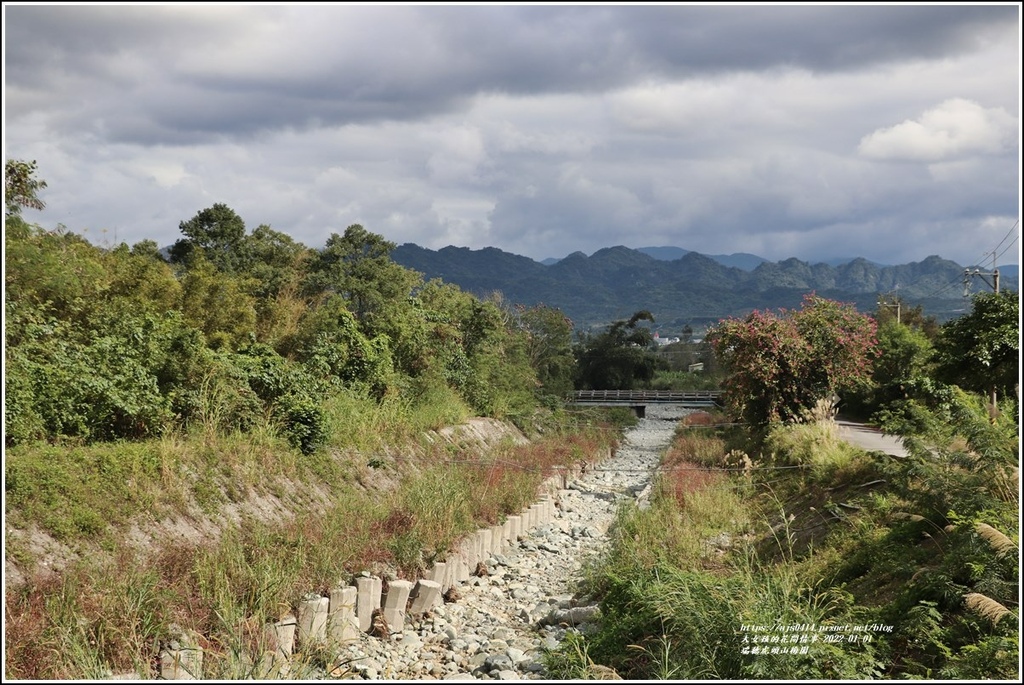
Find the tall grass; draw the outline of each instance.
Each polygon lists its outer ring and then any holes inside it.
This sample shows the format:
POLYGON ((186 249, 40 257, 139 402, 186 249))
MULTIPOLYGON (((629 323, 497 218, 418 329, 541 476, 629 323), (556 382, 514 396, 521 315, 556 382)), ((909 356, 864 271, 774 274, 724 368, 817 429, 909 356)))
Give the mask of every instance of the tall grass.
MULTIPOLYGON (((682 430, 666 457, 651 508, 625 507, 619 514, 609 555, 589 568, 586 588, 600 599, 604 621, 600 631, 552 661, 567 673, 579 672, 581 654, 630 678, 802 680, 951 677, 973 679, 1015 679, 1019 677, 1019 626, 1015 600, 1019 590, 1019 545, 1012 533, 1020 519, 989 466, 955 442, 900 459, 860 453, 841 442, 831 420, 776 427, 747 446, 758 469, 728 477, 683 467, 688 456, 708 464, 720 462, 714 450, 722 446, 698 429, 682 430), (806 654, 744 654, 743 625, 774 626, 780 624, 838 627, 871 640, 814 641, 806 654), (720 490, 736 493, 738 511, 724 515, 731 503, 720 490), (774 466, 806 466, 779 472, 774 466)), ((1007 448, 990 456, 997 465, 1012 453, 1007 448)), ((1003 441, 1016 449, 1016 439, 1003 441)), ((989 427, 978 423, 977 434, 989 427)))
POLYGON ((805 466, 812 479, 820 483, 841 480, 863 466, 865 460, 862 452, 851 444, 841 439, 837 424, 832 420, 807 423, 774 425, 765 438, 764 451, 772 456, 771 463, 778 465, 798 465, 805 466))
MULTIPOLYGON (((102 678, 111 671, 153 676, 158 644, 176 626, 197 633, 206 653, 204 675, 211 678, 260 677, 246 654, 259 654, 262 624, 294 610, 304 593, 325 592, 363 569, 386 570, 409 578, 442 555, 461 534, 495 523, 534 500, 539 482, 557 466, 593 457, 614 442, 615 434, 598 425, 573 429, 567 425, 525 445, 502 444, 486 455, 467 448, 413 451, 410 446, 389 466, 391 490, 368 490, 344 475, 358 464, 353 457, 329 452, 304 457, 268 432, 262 440, 247 442, 238 434, 173 436, 145 445, 101 445, 68 450, 22 449, 11 463, 15 497, 7 500, 21 521, 44 521, 53 516, 55 530, 78 509, 104 519, 102 538, 114 555, 87 556, 58 575, 30 580, 24 587, 7 589, 5 677, 36 679, 102 678), (278 522, 244 519, 238 526, 226 526, 218 539, 195 545, 179 541, 155 541, 156 549, 146 553, 128 548, 117 533, 142 514, 193 515, 190 505, 209 487, 212 509, 249 488, 271 494, 282 480, 290 482, 292 515, 278 522), (330 493, 329 500, 301 493, 305 485, 330 493), (74 466, 81 474, 81 486, 65 472, 74 466), (89 488, 106 492, 106 501, 89 488)), ((371 450, 384 444, 379 436, 351 438, 371 450)), ((430 423, 445 414, 435 409, 414 420, 430 423)), ((360 408, 359 400, 345 406, 340 400, 336 408, 360 408)), ((364 427, 368 414, 348 425, 364 427)))
POLYGON ((6 593, 5 677, 35 679, 100 679, 112 671, 148 673, 158 638, 165 635, 176 609, 173 593, 153 567, 138 563, 138 559, 124 555, 119 558, 98 564, 81 563, 69 572, 6 593))
MULTIPOLYGON (((767 527, 760 517, 753 486, 747 477, 726 475, 713 469, 726 462, 726 441, 705 429, 680 430, 664 457, 649 509, 628 505, 619 510, 607 556, 588 567, 584 589, 600 599, 604 620, 599 632, 551 662, 563 670, 552 674, 557 677, 580 671, 579 654, 610 667, 630 679, 830 679, 871 677, 880 673, 872 645, 818 645, 806 655, 755 655, 743 652, 744 625, 853 623, 861 619, 847 594, 816 581, 817 568, 804 568, 790 553, 783 561, 761 562, 753 543, 767 527)), ((780 539, 785 544, 791 539, 784 531, 780 539)))
POLYGON ((387 444, 402 444, 423 432, 461 423, 473 415, 463 399, 448 386, 431 387, 414 402, 401 394, 388 395, 379 400, 352 391, 339 391, 323 403, 331 445, 333 449, 368 451, 376 450, 387 444))

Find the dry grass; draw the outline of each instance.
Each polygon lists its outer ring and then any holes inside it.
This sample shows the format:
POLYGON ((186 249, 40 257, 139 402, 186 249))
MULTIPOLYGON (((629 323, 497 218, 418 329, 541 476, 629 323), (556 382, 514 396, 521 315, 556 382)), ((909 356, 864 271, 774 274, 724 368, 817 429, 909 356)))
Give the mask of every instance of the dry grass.
POLYGON ((967 609, 979 616, 992 622, 993 625, 997 624, 1003 617, 1012 614, 1007 608, 998 602, 986 596, 979 593, 969 593, 964 596, 964 603, 967 609))
POLYGON ((720 438, 690 432, 677 435, 672 445, 663 458, 663 464, 667 467, 682 463, 711 467, 724 467, 727 459, 726 442, 720 438))
POLYGON ((1002 556, 1011 552, 1018 547, 1012 540, 1002 533, 988 524, 982 523, 976 523, 975 530, 978 535, 988 542, 998 556, 1002 556))
POLYGON ((661 494, 671 497, 680 509, 686 509, 695 493, 701 493, 709 488, 725 484, 726 477, 718 473, 714 473, 701 469, 695 464, 688 464, 682 462, 675 465, 673 469, 662 472, 660 484, 661 494))
MULTIPOLYGON (((609 447, 615 435, 598 426, 578 433, 556 433, 524 446, 503 442, 485 448, 466 438, 458 448, 451 442, 413 449, 373 470, 389 471, 386 491, 364 488, 340 478, 330 483, 289 481, 287 475, 302 472, 302 460, 269 460, 266 445, 245 446, 231 438, 218 451, 212 443, 198 461, 210 469, 210 481, 220 493, 235 491, 241 496, 264 466, 272 469, 276 481, 287 480, 281 503, 288 515, 263 518, 243 514, 241 520, 220 519, 205 541, 154 540, 146 552, 125 547, 125 538, 109 537, 112 554, 86 555, 86 560, 48 579, 31 577, 21 588, 6 588, 5 677, 39 680, 105 677, 105 673, 135 671, 146 678, 155 676, 156 643, 175 624, 199 635, 213 672, 246 676, 237 654, 250 648, 257 635, 253 627, 294 607, 304 592, 323 592, 361 570, 393 570, 410 577, 451 546, 458 537, 483 525, 490 525, 534 500, 539 483, 557 467, 592 458, 609 447), (310 493, 326 487, 330 497, 310 493), (221 451, 225 456, 223 463, 213 457, 221 451)), ((194 478, 177 466, 162 463, 151 470, 156 487, 166 488, 175 507, 183 507, 195 493, 181 479, 194 478)), ((189 440, 169 439, 160 446, 160 454, 177 455, 191 446, 189 440)), ((352 454, 336 461, 352 465, 352 454)), ((242 510, 222 501, 215 510, 225 507, 242 510)))
POLYGON ((726 416, 719 412, 698 411, 687 415, 681 420, 681 425, 685 427, 712 426, 726 422, 727 420, 726 416))

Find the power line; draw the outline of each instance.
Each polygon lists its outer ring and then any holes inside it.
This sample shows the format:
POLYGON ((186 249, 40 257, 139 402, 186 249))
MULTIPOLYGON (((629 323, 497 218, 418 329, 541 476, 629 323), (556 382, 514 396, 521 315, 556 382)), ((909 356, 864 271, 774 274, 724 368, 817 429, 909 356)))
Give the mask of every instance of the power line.
POLYGON ((940 295, 953 288, 957 288, 962 286, 962 282, 958 280, 958 281, 951 282, 944 286, 943 286, 929 294, 925 295, 922 299, 937 297, 940 295))
MULTIPOLYGON (((769 471, 780 470, 805 469, 810 465, 802 464, 798 465, 774 466, 730 467, 683 466, 656 467, 652 472, 656 474, 683 471, 726 472, 732 473, 739 472, 771 470, 769 471)), ((652 469, 600 468, 587 469, 586 473, 650 473, 652 469)))
POLYGON ((1013 233, 1019 224, 1019 218, 1010 228, 1006 234, 993 249, 982 254, 978 261, 979 264, 984 263, 987 257, 992 256, 992 268, 996 270, 997 264, 997 260, 1016 243, 1017 237, 999 252, 1000 248, 1013 233))
POLYGON ((1000 257, 1016 243, 1019 238, 1015 237, 1014 240, 1009 243, 1006 248, 1005 248, 997 255, 993 258, 996 260, 1000 257))
POLYGON ((1002 244, 1012 233, 1019 223, 1019 218, 1011 227, 1006 235, 993 249, 992 252, 999 249, 1002 244))

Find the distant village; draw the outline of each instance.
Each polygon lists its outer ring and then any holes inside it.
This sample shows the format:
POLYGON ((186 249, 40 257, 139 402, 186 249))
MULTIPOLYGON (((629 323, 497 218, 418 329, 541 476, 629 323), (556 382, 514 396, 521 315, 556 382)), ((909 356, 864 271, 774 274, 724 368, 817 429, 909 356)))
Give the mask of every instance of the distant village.
MULTIPOLYGON (((653 335, 653 340, 659 347, 663 347, 674 344, 684 342, 679 336, 672 337, 661 337, 659 332, 655 331, 653 335)), ((705 369, 703 362, 697 362, 687 365, 687 372, 694 373, 701 372, 705 369)), ((689 338, 687 342, 698 344, 702 342, 702 338, 689 338)))
POLYGON ((680 337, 662 338, 658 332, 655 332, 653 339, 657 345, 662 346, 681 342, 680 337))
MULTIPOLYGON (((659 333, 655 332, 653 336, 653 340, 657 345, 662 346, 683 342, 683 340, 679 337, 661 337, 659 333)), ((702 343, 702 338, 689 338, 686 342, 697 344, 702 343)))

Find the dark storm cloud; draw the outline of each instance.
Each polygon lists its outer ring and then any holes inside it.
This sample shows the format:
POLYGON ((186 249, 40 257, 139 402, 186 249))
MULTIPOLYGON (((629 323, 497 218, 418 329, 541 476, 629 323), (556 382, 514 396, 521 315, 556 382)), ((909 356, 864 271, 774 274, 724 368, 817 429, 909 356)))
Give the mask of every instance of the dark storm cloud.
POLYGON ((651 53, 662 70, 677 76, 687 76, 687 70, 762 70, 780 67, 795 67, 818 72, 857 69, 893 60, 926 59, 977 49, 982 35, 1014 18, 1013 7, 855 6, 754 6, 738 7, 651 7, 649 12, 628 13, 634 25, 630 32, 640 41, 660 47, 651 53))
POLYGON ((217 201, 229 204, 252 226, 265 222, 312 246, 355 222, 392 240, 429 246, 492 246, 540 258, 617 245, 671 244, 707 253, 754 252, 770 258, 824 259, 857 254, 881 262, 911 261, 936 252, 953 259, 974 259, 987 239, 1000 240, 1019 211, 1019 7, 962 5, 658 6, 562 5, 194 5, 100 6, 7 4, 5 10, 5 132, 8 157, 36 159, 49 185, 43 223, 169 244, 178 237, 177 224, 217 201))
MULTIPOLYGON (((208 141, 219 136, 243 137, 285 128, 303 129, 386 120, 414 120, 454 111, 478 93, 536 94, 616 89, 643 79, 669 79, 730 71, 761 71, 787 66, 816 71, 849 70, 896 59, 928 58, 971 50, 985 33, 1000 28, 1014 12, 1014 7, 831 7, 683 6, 633 7, 538 6, 420 7, 317 7, 318 21, 295 26, 286 49, 274 43, 281 37, 264 28, 268 22, 289 19, 289 11, 279 7, 241 9, 237 17, 161 8, 22 6, 9 8, 8 56, 9 82, 26 90, 57 86, 53 104, 76 102, 75 112, 63 118, 63 125, 116 141, 177 144, 208 141), (223 47, 234 42, 254 56, 250 63, 223 64, 223 47), (114 97, 108 89, 117 83, 124 87, 114 97)), ((19 90, 12 95, 13 112, 20 111, 19 90)))

